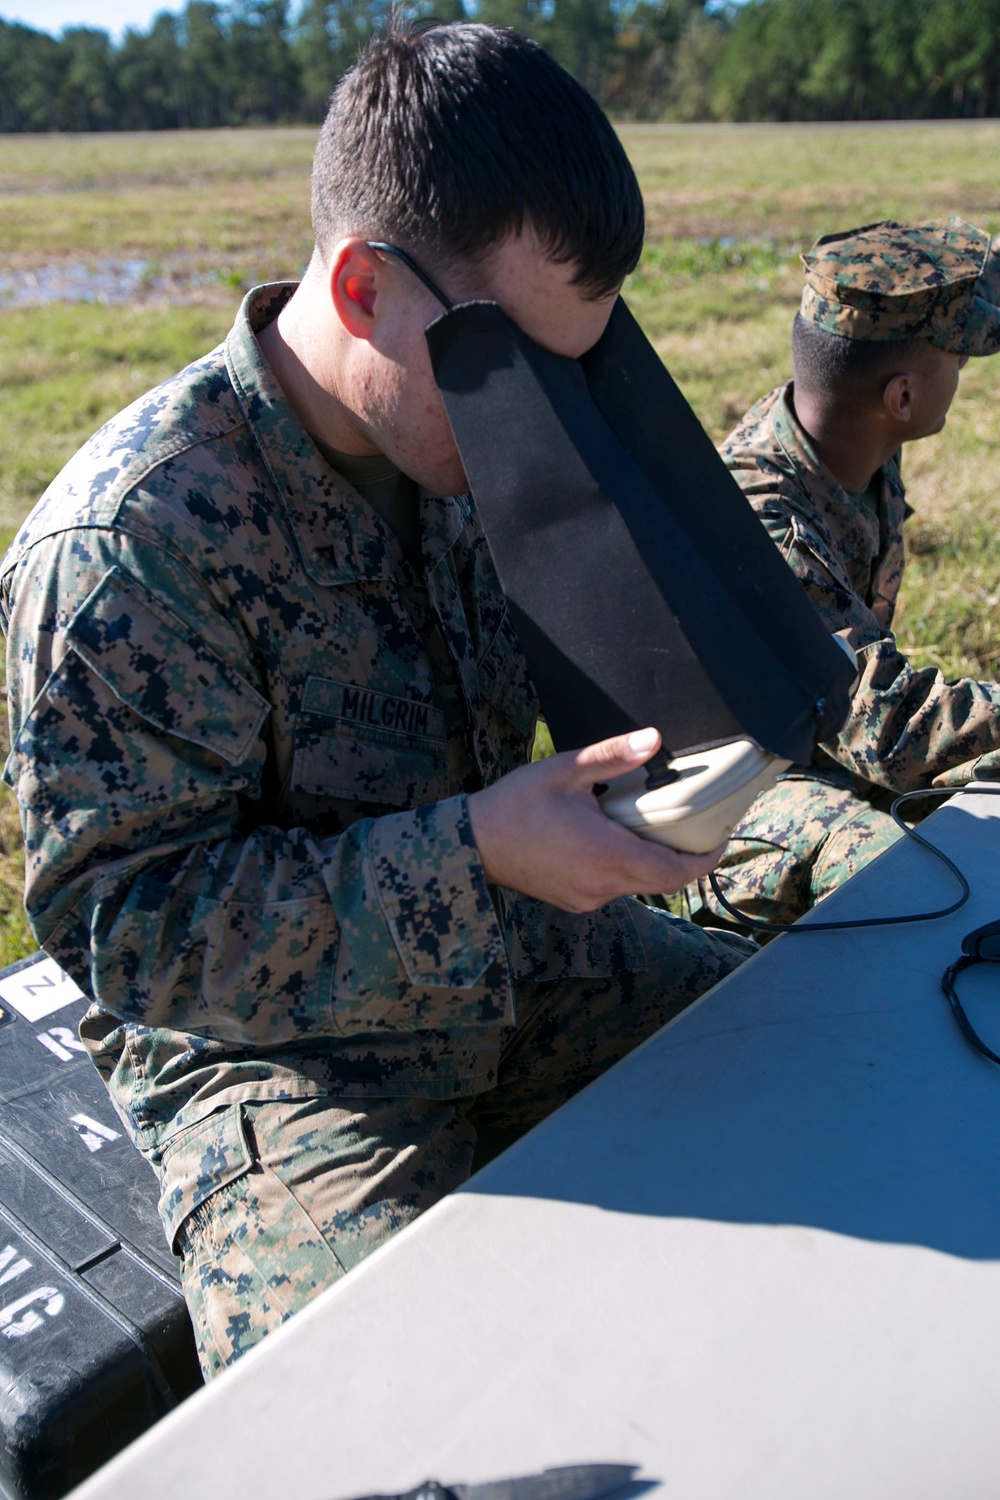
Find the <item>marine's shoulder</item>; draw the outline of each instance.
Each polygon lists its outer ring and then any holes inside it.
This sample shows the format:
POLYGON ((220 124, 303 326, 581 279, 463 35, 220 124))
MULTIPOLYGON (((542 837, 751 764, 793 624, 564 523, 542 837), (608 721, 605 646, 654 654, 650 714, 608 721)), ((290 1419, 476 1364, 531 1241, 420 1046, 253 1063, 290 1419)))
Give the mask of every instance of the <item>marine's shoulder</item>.
POLYGON ((26 552, 48 537, 83 527, 114 526, 128 497, 142 484, 155 484, 173 460, 246 424, 227 370, 224 345, 219 346, 115 415, 84 444, 51 483, 18 532, 2 564, 7 573, 26 552))
POLYGON ((779 416, 784 396, 790 387, 787 383, 778 386, 753 404, 719 446, 719 450, 728 465, 759 452, 765 455, 781 448, 776 429, 776 420, 779 416))
POLYGON ((753 405, 718 448, 727 467, 756 509, 767 502, 796 503, 809 488, 808 467, 799 461, 794 420, 789 405, 790 383, 776 388, 753 405))

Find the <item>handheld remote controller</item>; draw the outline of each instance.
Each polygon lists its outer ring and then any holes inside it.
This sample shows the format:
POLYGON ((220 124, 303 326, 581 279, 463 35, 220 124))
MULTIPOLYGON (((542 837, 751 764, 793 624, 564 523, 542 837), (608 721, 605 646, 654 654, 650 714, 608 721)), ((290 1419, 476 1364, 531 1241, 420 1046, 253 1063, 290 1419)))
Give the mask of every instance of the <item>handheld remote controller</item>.
MULTIPOLYGON (((727 742, 705 750, 679 756, 667 762, 665 772, 651 780, 646 766, 610 782, 599 798, 604 813, 644 838, 662 843, 683 852, 708 853, 727 838, 758 795, 768 787, 792 762, 770 755, 747 738, 727 742)), ((833 636, 854 662, 853 649, 841 636, 833 636)))
POLYGON ((699 752, 678 757, 667 763, 667 772, 674 774, 666 783, 649 789, 645 767, 612 781, 599 798, 604 813, 641 836, 685 852, 707 853, 729 837, 758 794, 769 786, 791 762, 768 755, 750 740, 740 739, 699 752))

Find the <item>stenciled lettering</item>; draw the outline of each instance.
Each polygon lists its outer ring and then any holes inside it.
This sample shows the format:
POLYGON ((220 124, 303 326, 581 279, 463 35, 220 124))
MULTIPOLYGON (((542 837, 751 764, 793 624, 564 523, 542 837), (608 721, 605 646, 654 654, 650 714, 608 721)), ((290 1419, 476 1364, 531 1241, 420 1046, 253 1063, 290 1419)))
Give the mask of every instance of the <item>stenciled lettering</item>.
POLYGON ((26 1271, 31 1269, 31 1263, 17 1252, 14 1246, 8 1244, 0 1252, 0 1286, 14 1279, 26 1271))
POLYGON ((86 1052, 85 1045, 70 1027, 56 1026, 47 1031, 36 1033, 38 1041, 62 1061, 73 1061, 73 1052, 86 1052))
POLYGON ((108 1142, 120 1139, 120 1133, 84 1113, 79 1113, 70 1117, 72 1123, 76 1128, 83 1143, 91 1153, 98 1151, 108 1142))
POLYGON ((24 990, 27 995, 34 995, 40 990, 55 988, 56 981, 53 980, 51 976, 43 976, 33 984, 25 984, 24 990))
POLYGON ((20 1338, 38 1329, 44 1323, 41 1313, 32 1306, 36 1303, 44 1303, 42 1310, 49 1318, 57 1316, 63 1309, 65 1302, 63 1294, 55 1287, 43 1286, 27 1294, 0 1311, 0 1334, 9 1339, 20 1338))

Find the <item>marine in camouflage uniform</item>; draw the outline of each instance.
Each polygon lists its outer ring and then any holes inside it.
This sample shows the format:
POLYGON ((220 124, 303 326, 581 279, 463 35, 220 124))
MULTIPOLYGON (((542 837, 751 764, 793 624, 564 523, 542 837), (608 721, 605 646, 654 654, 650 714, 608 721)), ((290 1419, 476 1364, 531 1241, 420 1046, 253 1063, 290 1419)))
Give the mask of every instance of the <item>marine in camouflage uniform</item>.
POLYGON ((751 948, 622 898, 582 917, 488 885, 470 821, 469 795, 529 761, 537 706, 472 498, 420 494, 421 555, 416 559, 308 435, 257 342, 296 290, 280 285, 251 292, 225 344, 117 416, 72 459, 23 526, 1 568, 0 605, 8 643, 12 752, 4 775, 20 799, 26 839, 26 906, 39 941, 94 999, 81 1032, 132 1138, 160 1175, 162 1222, 178 1253, 206 1376, 214 1375, 395 1231, 731 971, 751 948))
MULTIPOLYGON (((1000 685, 968 679, 947 682, 935 668, 913 668, 899 649, 891 629, 904 567, 903 524, 911 510, 906 504, 898 450, 873 476, 867 491, 849 492, 826 464, 797 413, 795 384, 789 381, 759 401, 720 447, 726 463, 828 627, 848 640, 858 655, 859 678, 850 717, 836 740, 818 747, 812 766, 794 766, 754 803, 728 847, 717 877, 729 903, 756 920, 791 923, 901 836, 887 809, 893 795, 925 787, 947 787, 1000 774, 1000 685)), ((954 356, 987 355, 1000 348, 1000 309, 996 308, 997 263, 988 234, 956 217, 915 226, 884 223, 821 239, 803 259, 807 278, 798 318, 838 339, 885 346, 924 340, 954 356)), ((687 909, 699 920, 728 921, 705 877, 686 891, 687 909)))

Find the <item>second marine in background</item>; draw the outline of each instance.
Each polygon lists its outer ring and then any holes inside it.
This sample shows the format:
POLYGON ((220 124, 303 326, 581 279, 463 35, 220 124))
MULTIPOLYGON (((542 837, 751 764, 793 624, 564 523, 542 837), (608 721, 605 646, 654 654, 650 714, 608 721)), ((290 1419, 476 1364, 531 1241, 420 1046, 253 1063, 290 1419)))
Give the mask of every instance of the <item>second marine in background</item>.
MULTIPOLYGON (((897 644, 892 625, 904 569, 903 523, 909 514, 899 462, 901 445, 941 431, 967 359, 1000 350, 1000 262, 987 232, 954 217, 912 225, 885 222, 822 238, 804 258, 806 282, 792 337, 794 378, 757 402, 721 446, 724 460, 830 630, 842 634, 858 654, 859 679, 851 716, 837 739, 823 745, 810 765, 794 766, 754 803, 726 851, 718 879, 728 901, 753 919, 790 924, 900 837, 887 809, 893 794, 1000 775, 1000 684, 964 679, 948 683, 935 667, 913 668, 897 644)), ((728 919, 704 876, 685 893, 694 919, 715 925, 728 919)))

